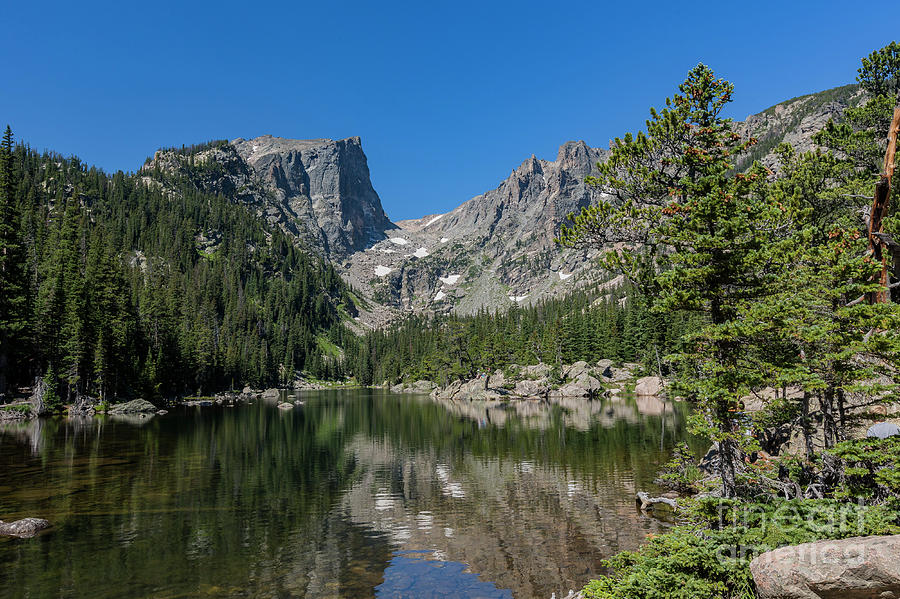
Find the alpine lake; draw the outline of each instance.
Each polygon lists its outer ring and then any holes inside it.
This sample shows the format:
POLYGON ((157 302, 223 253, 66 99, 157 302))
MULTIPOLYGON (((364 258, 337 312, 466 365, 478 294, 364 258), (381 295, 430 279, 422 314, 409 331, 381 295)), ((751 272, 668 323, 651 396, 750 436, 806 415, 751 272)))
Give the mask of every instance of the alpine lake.
POLYGON ((696 451, 702 447, 685 432, 688 406, 653 398, 580 399, 497 403, 446 401, 369 389, 294 392, 279 399, 304 403, 286 411, 260 399, 247 403, 172 408, 167 415, 47 419, 0 423, 0 519, 47 518, 53 526, 32 539, 0 538, 0 598, 83 597, 87 598, 288 597, 319 598, 540 598, 561 597, 604 571, 602 560, 619 551, 633 548, 668 524, 641 513, 634 504, 637 490, 657 491, 652 481, 676 444, 687 440, 696 451))

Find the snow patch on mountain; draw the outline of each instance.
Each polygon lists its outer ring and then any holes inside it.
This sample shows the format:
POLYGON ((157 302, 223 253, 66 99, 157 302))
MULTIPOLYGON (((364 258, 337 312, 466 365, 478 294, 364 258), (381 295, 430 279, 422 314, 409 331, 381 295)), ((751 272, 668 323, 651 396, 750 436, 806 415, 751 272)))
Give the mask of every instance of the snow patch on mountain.
POLYGON ((412 255, 418 258, 423 258, 428 256, 429 254, 428 250, 424 247, 419 247, 412 255))
POLYGON ((448 285, 455 285, 462 275, 456 275, 450 275, 446 277, 439 277, 439 280, 448 285))
POLYGON ((375 275, 381 277, 385 276, 390 273, 393 269, 389 267, 381 265, 377 265, 374 269, 375 275))
POLYGON ((445 214, 441 214, 436 216, 431 219, 425 224, 423 228, 427 227, 441 219, 444 215, 445 214))
POLYGON ((390 238, 391 242, 397 245, 402 245, 400 246, 406 245, 409 243, 406 239, 397 237, 390 238))

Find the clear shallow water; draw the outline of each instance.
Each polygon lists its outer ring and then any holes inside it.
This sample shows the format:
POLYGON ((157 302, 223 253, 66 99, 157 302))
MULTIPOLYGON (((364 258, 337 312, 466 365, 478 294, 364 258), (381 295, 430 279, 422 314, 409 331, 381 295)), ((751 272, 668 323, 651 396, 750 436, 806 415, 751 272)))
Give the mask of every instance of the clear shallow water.
POLYGON ((148 419, 49 420, 0 424, 0 520, 32 516, 48 518, 55 526, 32 540, 0 539, 0 597, 200 597, 427 598, 431 597, 544 598, 579 587, 602 570, 601 560, 622 549, 631 549, 663 525, 637 512, 633 493, 648 487, 675 442, 686 439, 684 407, 654 400, 521 402, 500 406, 474 402, 440 402, 367 390, 302 393, 306 405, 284 412, 265 402, 229 407, 180 408, 148 419))

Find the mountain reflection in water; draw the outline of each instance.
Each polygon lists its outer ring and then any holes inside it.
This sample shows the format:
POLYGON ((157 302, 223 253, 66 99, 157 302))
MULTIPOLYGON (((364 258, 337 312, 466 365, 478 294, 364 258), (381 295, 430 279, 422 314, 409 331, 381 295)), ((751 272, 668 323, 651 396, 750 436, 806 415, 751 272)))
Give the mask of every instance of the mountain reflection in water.
POLYGON ((635 510, 634 492, 648 487, 675 443, 685 439, 686 406, 649 398, 594 401, 436 402, 426 397, 398 396, 375 390, 303 392, 304 406, 284 412, 262 401, 235 407, 179 408, 166 415, 132 421, 96 418, 0 424, 0 520, 39 515, 52 521, 54 528, 32 540, 0 539, 0 596, 5 597, 372 597, 548 597, 578 588, 602 570, 600 561, 618 550, 633 548, 662 525, 635 510))

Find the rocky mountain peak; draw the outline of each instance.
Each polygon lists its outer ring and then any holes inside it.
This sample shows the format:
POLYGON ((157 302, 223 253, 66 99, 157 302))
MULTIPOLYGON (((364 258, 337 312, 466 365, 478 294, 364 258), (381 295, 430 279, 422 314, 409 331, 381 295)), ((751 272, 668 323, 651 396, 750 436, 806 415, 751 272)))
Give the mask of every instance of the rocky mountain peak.
POLYGON ((189 177, 200 189, 225 195, 256 206, 259 214, 270 222, 303 239, 326 255, 339 258, 360 250, 384 238, 385 231, 395 227, 385 215, 380 198, 372 186, 367 160, 359 137, 336 140, 325 139, 297 140, 266 135, 250 139, 239 138, 188 154, 171 151, 159 151, 145 170, 157 168, 189 177))

